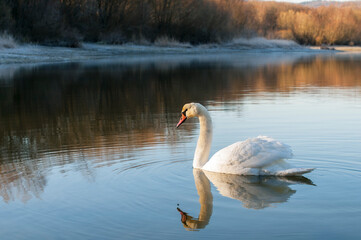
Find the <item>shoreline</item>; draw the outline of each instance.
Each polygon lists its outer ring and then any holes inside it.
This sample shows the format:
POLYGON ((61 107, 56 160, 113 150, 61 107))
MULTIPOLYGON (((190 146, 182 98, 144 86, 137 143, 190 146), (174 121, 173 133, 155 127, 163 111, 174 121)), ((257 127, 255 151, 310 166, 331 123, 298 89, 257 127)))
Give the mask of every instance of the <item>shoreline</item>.
POLYGON ((331 46, 330 49, 321 49, 317 46, 302 46, 292 41, 284 40, 268 40, 261 38, 255 39, 238 39, 229 43, 221 44, 211 44, 196 46, 183 46, 185 45, 173 46, 141 45, 130 44, 118 45, 110 45, 95 43, 83 43, 81 48, 55 47, 25 44, 26 45, 18 45, 13 48, 4 48, 0 49, 0 65, 3 67, 11 65, 27 65, 88 62, 131 61, 156 60, 160 58, 167 58, 172 61, 183 58, 208 59, 212 59, 243 58, 244 55, 264 55, 271 56, 288 55, 294 57, 329 54, 348 53, 361 53, 361 46, 331 46))
POLYGON ((21 45, 15 48, 0 49, 0 65, 52 63, 62 63, 116 60, 126 59, 145 58, 171 56, 175 58, 179 57, 190 56, 198 57, 205 56, 227 55, 258 54, 280 54, 284 53, 307 54, 316 54, 323 53, 326 51, 314 50, 305 47, 275 48, 271 48, 263 47, 257 48, 245 46, 240 47, 234 46, 223 46, 209 45, 190 47, 174 47, 134 45, 106 45, 100 44, 86 43, 80 48, 52 47, 36 45, 21 45))
POLYGON ((335 46, 335 49, 339 51, 346 52, 361 52, 361 46, 335 46))
MULTIPOLYGON (((351 52, 355 53, 360 52, 361 54, 361 46, 354 46, 340 45, 337 45, 333 46, 325 46, 330 49, 327 50, 326 48, 326 51, 332 51, 347 52, 351 52)), ((324 51, 325 50, 320 48, 322 47, 318 46, 311 46, 310 49, 319 50, 320 50, 324 51)))

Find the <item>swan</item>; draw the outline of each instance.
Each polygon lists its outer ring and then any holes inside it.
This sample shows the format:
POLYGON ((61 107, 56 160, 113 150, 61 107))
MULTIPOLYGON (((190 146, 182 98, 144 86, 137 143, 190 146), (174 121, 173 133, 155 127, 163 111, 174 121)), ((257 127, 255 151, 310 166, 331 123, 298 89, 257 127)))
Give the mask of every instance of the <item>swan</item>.
POLYGON ((294 168, 284 160, 293 157, 291 148, 287 145, 266 136, 260 136, 235 143, 216 152, 208 161, 212 139, 212 121, 209 113, 205 107, 199 103, 188 103, 183 106, 180 120, 176 126, 177 128, 189 118, 198 117, 200 124, 200 132, 193 160, 193 168, 200 169, 211 172, 242 175, 263 175, 286 176, 299 176, 303 174, 311 172, 315 168, 294 168))

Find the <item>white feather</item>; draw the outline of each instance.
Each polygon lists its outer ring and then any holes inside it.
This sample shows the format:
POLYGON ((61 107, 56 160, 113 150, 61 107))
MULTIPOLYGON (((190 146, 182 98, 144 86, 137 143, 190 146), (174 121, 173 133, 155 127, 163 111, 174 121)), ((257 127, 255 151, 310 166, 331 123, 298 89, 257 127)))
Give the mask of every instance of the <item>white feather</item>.
POLYGON ((207 171, 230 174, 247 175, 264 175, 287 176, 295 176, 310 172, 315 169, 311 168, 294 168, 284 160, 293 156, 290 146, 268 137, 264 136, 260 136, 235 143, 218 151, 208 160, 212 137, 212 122, 209 114, 205 107, 198 103, 190 103, 183 106, 183 112, 186 108, 187 117, 198 117, 200 120, 200 128, 201 128, 193 163, 193 168, 200 168, 207 171))

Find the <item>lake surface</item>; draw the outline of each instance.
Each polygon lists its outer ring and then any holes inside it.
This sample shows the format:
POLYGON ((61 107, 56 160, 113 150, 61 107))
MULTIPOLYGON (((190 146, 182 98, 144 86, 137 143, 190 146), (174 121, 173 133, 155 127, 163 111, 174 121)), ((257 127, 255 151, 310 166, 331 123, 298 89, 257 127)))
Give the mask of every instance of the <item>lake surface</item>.
POLYGON ((0 239, 227 239, 360 239, 361 200, 361 54, 306 55, 289 53, 238 53, 225 56, 188 56, 177 58, 165 56, 152 60, 75 63, 47 65, 1 67, 0 74, 0 239), (247 177, 206 173, 192 169, 192 161, 200 124, 195 120, 189 120, 178 129, 175 128, 183 104, 192 101, 201 103, 207 107, 213 119, 214 133, 211 154, 231 143, 260 135, 270 136, 293 147, 294 157, 290 162, 298 167, 316 167, 314 171, 303 178, 275 178, 247 177))

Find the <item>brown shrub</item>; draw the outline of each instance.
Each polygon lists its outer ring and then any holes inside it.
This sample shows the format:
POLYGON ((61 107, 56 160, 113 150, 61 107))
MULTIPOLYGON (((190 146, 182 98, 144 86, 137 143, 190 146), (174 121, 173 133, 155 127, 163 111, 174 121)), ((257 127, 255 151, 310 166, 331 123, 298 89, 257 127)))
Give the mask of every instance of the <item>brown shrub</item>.
POLYGON ((110 43, 119 44, 129 41, 142 41, 146 40, 153 42, 158 38, 165 36, 180 42, 189 42, 193 44, 227 41, 236 37, 246 37, 259 36, 270 38, 292 39, 302 44, 361 44, 361 4, 343 4, 324 6, 312 8, 297 4, 274 2, 234 0, 74 0, 36 0, 31 1, 17 0, 0 0, 0 31, 7 31, 15 35, 34 42, 58 44, 74 45, 81 40, 90 41, 101 41, 110 43))

